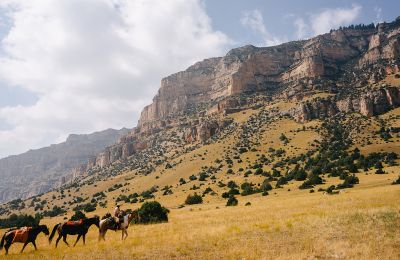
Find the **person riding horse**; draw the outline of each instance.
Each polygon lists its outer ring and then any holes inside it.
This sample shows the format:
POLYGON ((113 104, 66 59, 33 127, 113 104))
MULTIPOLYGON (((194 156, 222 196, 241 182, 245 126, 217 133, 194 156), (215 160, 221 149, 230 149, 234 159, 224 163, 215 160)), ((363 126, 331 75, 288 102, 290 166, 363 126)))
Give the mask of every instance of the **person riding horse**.
POLYGON ((125 211, 121 210, 120 207, 122 205, 118 204, 117 204, 114 210, 114 217, 117 219, 116 224, 116 228, 119 228, 122 223, 123 223, 124 219, 123 220, 125 213, 125 211))

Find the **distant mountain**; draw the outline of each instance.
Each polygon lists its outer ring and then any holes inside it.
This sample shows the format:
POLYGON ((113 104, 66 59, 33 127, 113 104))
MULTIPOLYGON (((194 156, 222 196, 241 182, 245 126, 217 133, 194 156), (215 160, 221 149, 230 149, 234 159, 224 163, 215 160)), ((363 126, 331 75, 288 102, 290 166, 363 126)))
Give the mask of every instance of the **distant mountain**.
POLYGON ((104 131, 81 135, 73 134, 69 136, 65 142, 36 150, 31 150, 22 154, 8 157, 0 160, 0 201, 5 201, 20 198, 25 198, 49 191, 51 188, 59 186, 67 182, 73 178, 75 174, 79 173, 81 165, 86 165, 89 159, 110 145, 114 143, 123 135, 127 134, 129 130, 125 128, 119 130, 109 129, 104 131))

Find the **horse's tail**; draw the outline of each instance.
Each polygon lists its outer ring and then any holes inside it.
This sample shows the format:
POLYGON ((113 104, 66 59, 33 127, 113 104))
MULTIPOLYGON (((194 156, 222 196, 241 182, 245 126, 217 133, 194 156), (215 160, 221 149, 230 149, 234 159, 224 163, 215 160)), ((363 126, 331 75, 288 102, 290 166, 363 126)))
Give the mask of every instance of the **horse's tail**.
POLYGON ((7 232, 3 235, 3 236, 0 243, 0 251, 2 249, 4 245, 5 239, 7 232))
POLYGON ((53 229, 49 237, 49 244, 50 244, 58 228, 60 224, 56 224, 53 229))

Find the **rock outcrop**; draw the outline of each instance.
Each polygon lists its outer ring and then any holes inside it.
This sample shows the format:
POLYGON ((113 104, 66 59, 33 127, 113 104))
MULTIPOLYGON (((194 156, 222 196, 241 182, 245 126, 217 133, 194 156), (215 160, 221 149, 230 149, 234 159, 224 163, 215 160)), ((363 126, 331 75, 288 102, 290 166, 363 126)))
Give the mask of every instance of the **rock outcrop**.
POLYGON ((297 121, 303 122, 315 119, 323 119, 327 117, 332 116, 339 112, 348 113, 357 112, 368 117, 381 114, 395 108, 400 107, 400 88, 392 87, 383 88, 374 90, 370 90, 360 94, 360 96, 354 97, 349 97, 340 100, 336 100, 336 97, 332 97, 323 99, 319 98, 309 101, 300 103, 297 108, 291 110, 290 113, 297 121))

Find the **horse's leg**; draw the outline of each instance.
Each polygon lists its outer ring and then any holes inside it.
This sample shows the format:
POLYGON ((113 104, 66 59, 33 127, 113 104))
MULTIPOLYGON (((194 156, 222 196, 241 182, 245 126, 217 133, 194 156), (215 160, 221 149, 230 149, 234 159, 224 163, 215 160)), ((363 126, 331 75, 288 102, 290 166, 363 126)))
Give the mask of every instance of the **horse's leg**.
POLYGON ((32 243, 35 249, 36 250, 37 250, 37 246, 36 245, 35 240, 33 240, 32 243))
POLYGON ((5 255, 8 255, 8 249, 10 248, 11 244, 11 242, 7 241, 6 242, 6 243, 4 247, 5 247, 5 251, 6 251, 5 255))
POLYGON ((81 236, 80 234, 79 234, 76 240, 76 241, 73 246, 75 247, 81 236))
POLYGON ((83 234, 82 239, 83 239, 83 243, 85 246, 85 238, 86 234, 83 234))
POLYGON ((124 230, 122 228, 121 232, 122 236, 122 241, 124 238, 124 230))
POLYGON ((63 235, 59 234, 58 238, 57 238, 55 247, 57 248, 57 246, 62 236, 63 235))
POLYGON ((66 239, 67 239, 67 234, 64 234, 63 236, 63 240, 65 244, 67 244, 68 247, 69 245, 66 239))
POLYGON ((125 235, 125 239, 126 239, 128 235, 127 229, 128 228, 124 229, 125 235))
POLYGON ((25 242, 20 252, 21 253, 22 253, 26 246, 29 242, 25 242))
POLYGON ((106 229, 105 229, 102 237, 105 242, 105 236, 108 230, 106 229))

